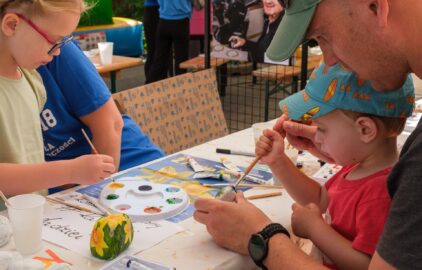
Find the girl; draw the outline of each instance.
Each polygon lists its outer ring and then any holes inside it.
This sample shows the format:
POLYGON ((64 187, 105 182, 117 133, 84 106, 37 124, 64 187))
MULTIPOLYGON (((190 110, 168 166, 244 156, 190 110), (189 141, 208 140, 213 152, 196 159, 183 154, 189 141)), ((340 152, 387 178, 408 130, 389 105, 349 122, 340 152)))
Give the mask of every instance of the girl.
MULTIPOLYGON (((53 57, 60 54, 60 48, 66 45, 72 38, 71 33, 76 28, 81 14, 87 8, 83 0, 0 0, 0 66, 0 188, 5 194, 10 195, 31 192, 68 183, 89 184, 100 181, 114 172, 113 158, 105 155, 86 155, 75 159, 45 163, 39 114, 45 102, 45 92, 40 76, 34 69, 51 61, 53 57)), ((63 144, 58 151, 65 149, 69 145, 63 144)))

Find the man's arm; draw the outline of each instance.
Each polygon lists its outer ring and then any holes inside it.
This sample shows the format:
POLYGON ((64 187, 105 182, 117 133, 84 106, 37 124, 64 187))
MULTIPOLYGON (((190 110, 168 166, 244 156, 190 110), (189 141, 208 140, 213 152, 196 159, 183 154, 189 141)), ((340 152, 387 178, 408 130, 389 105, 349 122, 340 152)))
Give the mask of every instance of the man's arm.
POLYGON ((268 269, 273 270, 313 270, 328 269, 298 248, 286 235, 282 234, 275 234, 270 240, 268 245, 269 249, 269 252, 266 260, 264 260, 264 264, 268 269))
POLYGON ((99 153, 111 156, 113 157, 116 169, 118 169, 120 161, 121 140, 123 124, 122 117, 111 97, 107 102, 95 111, 80 118, 80 119, 91 131, 93 143, 99 153))
MULTIPOLYGON (((251 235, 260 231, 267 225, 272 222, 262 211, 246 200, 240 191, 236 196, 236 203, 222 201, 214 199, 203 199, 199 198, 195 202, 196 211, 194 215, 195 220, 205 225, 215 242, 219 245, 244 255, 248 255, 248 243, 251 235)), ((269 253, 267 258, 264 262, 268 269, 327 269, 314 260, 299 249, 287 236, 280 234, 276 234, 269 242, 269 253)))

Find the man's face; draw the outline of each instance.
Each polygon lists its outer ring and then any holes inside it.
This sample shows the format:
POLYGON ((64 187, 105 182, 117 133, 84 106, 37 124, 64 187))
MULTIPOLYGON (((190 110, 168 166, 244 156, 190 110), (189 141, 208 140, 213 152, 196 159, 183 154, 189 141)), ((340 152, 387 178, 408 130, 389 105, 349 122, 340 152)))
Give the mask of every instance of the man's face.
POLYGON ((404 82, 409 71, 409 67, 405 59, 401 58, 394 47, 396 44, 394 37, 389 28, 379 26, 377 7, 371 6, 370 1, 364 0, 323 0, 318 6, 315 13, 307 34, 307 38, 315 39, 319 44, 323 52, 325 63, 329 66, 339 63, 348 69, 356 73, 359 78, 370 80, 375 89, 382 91, 386 91, 400 88, 404 82))

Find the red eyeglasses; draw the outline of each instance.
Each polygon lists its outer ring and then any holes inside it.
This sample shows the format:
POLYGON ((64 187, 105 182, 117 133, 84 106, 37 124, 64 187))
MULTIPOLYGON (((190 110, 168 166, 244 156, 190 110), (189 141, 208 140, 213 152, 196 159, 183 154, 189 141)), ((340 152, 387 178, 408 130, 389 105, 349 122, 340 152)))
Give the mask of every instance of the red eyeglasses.
POLYGON ((68 43, 73 39, 72 35, 67 36, 62 38, 60 41, 56 42, 47 34, 34 24, 31 20, 27 18, 23 15, 18 13, 13 13, 16 15, 30 26, 38 33, 48 42, 52 45, 53 45, 48 52, 48 54, 52 54, 56 51, 64 46, 68 43))

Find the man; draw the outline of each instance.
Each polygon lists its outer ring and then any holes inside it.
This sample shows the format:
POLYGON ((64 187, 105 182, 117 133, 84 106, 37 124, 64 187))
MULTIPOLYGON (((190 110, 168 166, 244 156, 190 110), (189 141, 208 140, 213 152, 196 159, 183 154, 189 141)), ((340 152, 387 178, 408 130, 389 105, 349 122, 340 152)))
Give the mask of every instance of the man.
MULTIPOLYGON (((422 29, 418 23, 422 18, 422 1, 402 0, 290 0, 286 7, 286 14, 267 53, 269 57, 275 60, 282 60, 288 57, 305 38, 317 40, 323 51, 325 63, 330 66, 339 63, 357 73, 359 77, 370 80, 375 88, 381 91, 396 89, 402 84, 408 72, 414 72, 418 77, 422 77, 422 29)), ((388 181, 388 187, 392 202, 392 207, 381 239, 369 269, 414 269, 422 266, 422 235, 420 231, 422 227, 422 205, 418 199, 422 197, 422 167, 419 165, 422 159, 422 126, 420 123, 404 145, 399 161, 392 171, 388 181)), ((237 203, 218 202, 200 199, 195 202, 196 209, 195 218, 206 225, 209 232, 218 244, 246 255, 249 239, 272 221, 244 199, 243 195, 237 194, 237 203)), ((276 234, 264 242, 264 249, 260 249, 262 256, 255 256, 255 260, 260 257, 262 264, 270 269, 318 269, 323 267, 297 249, 280 229, 276 234)), ((311 149, 314 153, 321 154, 312 142, 315 132, 314 127, 301 125, 287 121, 282 117, 275 126, 274 130, 283 130, 292 144, 301 149, 311 149)), ((301 211, 312 211, 311 206, 293 205, 301 211)))

